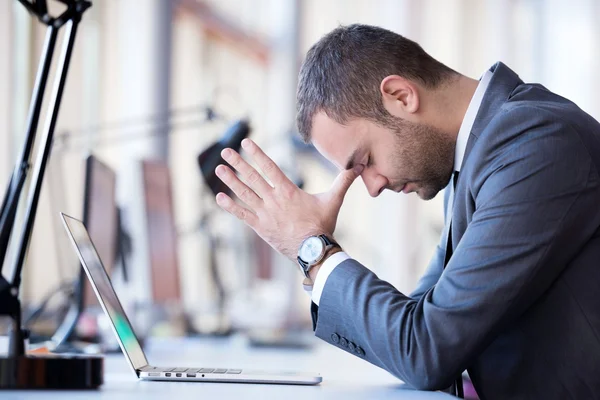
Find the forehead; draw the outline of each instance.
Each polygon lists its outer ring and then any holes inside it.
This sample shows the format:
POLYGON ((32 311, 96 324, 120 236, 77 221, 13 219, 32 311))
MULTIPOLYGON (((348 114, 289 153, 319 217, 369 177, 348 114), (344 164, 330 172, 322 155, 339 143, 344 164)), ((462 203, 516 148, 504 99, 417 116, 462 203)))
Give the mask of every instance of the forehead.
POLYGON ((364 129, 360 122, 355 120, 343 125, 330 118, 323 112, 319 112, 313 117, 311 134, 312 142, 316 149, 326 158, 334 164, 337 168, 341 170, 345 169, 347 161, 353 153, 363 145, 364 129))

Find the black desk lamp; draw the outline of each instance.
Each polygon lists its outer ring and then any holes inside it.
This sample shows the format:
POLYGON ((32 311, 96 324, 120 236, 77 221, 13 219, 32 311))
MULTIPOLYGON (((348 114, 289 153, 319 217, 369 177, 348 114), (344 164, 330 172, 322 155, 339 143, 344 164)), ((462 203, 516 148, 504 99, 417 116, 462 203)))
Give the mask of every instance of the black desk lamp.
POLYGON ((198 163, 205 182, 215 196, 220 192, 226 193, 230 193, 229 188, 216 176, 215 171, 216 167, 220 164, 228 165, 221 156, 221 151, 226 148, 231 148, 239 152, 241 147, 241 143, 250 133, 250 127, 247 120, 240 120, 231 125, 220 140, 203 151, 198 157, 198 163))
POLYGON ((30 240, 41 190, 43 178, 52 145, 52 141, 78 25, 84 12, 92 5, 87 0, 57 0, 67 6, 67 10, 57 17, 49 16, 46 0, 18 0, 33 15, 48 27, 31 100, 24 146, 9 182, 0 213, 0 316, 8 316, 11 320, 8 355, 0 357, 0 389, 96 389, 103 383, 103 358, 98 356, 80 355, 63 356, 65 355, 33 356, 25 354, 25 340, 28 334, 22 327, 19 293, 22 272, 30 240), (11 234, 15 224, 17 209, 30 167, 37 129, 46 85, 59 30, 66 25, 67 29, 63 43, 63 47, 56 73, 54 90, 50 103, 42 142, 39 147, 32 179, 28 195, 23 227, 20 234, 13 271, 12 281, 8 281, 1 273, 5 260, 11 234))
MULTIPOLYGON (((215 171, 216 167, 220 164, 224 164, 228 165, 221 156, 221 151, 226 148, 231 148, 239 152, 241 147, 241 143, 245 138, 249 136, 251 130, 247 120, 238 120, 229 127, 220 140, 206 149, 199 155, 197 159, 200 170, 206 184, 215 196, 220 192, 231 194, 231 190, 216 176, 215 171)), ((224 308, 225 306, 226 296, 225 287, 218 272, 218 265, 216 251, 219 245, 219 240, 212 232, 208 226, 209 222, 209 217, 215 213, 204 212, 200 222, 200 227, 207 232, 210 243, 210 253, 209 257, 210 269, 210 277, 217 291, 217 305, 220 323, 216 331, 210 333, 213 335, 226 335, 232 332, 225 320, 224 308)))

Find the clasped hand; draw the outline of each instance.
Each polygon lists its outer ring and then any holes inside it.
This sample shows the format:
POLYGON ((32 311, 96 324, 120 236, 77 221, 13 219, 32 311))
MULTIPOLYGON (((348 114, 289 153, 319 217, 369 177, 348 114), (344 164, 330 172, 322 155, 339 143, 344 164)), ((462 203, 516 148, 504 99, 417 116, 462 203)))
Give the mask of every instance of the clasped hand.
POLYGON ((266 154, 251 139, 244 139, 242 146, 263 173, 267 180, 235 151, 226 147, 220 155, 239 173, 239 178, 228 166, 220 165, 215 170, 217 175, 244 204, 239 204, 226 194, 220 193, 215 197, 219 206, 247 224, 264 240, 276 250, 290 259, 295 260, 300 245, 304 239, 312 235, 324 234, 333 235, 342 203, 346 193, 352 183, 361 172, 363 167, 359 165, 350 170, 344 170, 338 175, 329 191, 315 195, 308 194, 296 186, 266 154))

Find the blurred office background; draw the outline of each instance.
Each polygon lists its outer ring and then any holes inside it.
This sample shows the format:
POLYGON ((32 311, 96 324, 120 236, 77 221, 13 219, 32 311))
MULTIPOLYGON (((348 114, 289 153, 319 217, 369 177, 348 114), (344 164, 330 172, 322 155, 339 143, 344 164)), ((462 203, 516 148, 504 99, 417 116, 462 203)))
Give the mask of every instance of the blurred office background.
MULTIPOLYGON (((114 279, 121 296, 142 308, 164 297, 167 310, 179 310, 198 331, 213 325, 218 295, 209 267, 214 260, 226 294, 224 312, 232 328, 309 326, 308 298, 302 291, 296 265, 269 250, 248 228, 217 208, 197 164, 197 155, 218 140, 234 120, 247 118, 252 128, 251 136, 295 180, 311 193, 327 190, 337 172, 325 161, 295 140, 295 81, 304 54, 321 36, 340 24, 363 23, 383 26, 419 42, 430 54, 462 73, 477 78, 496 61, 503 61, 526 81, 539 82, 570 99, 598 119, 600 115, 600 1, 591 0, 240 0, 96 0, 81 22, 60 113, 51 163, 45 180, 23 282, 23 297, 26 307, 33 308, 62 283, 74 280, 80 267, 58 218, 59 210, 81 218, 84 206, 85 156, 92 154, 116 172, 116 203, 124 209, 123 225, 133 244, 129 282, 124 282, 122 268, 115 268, 114 279), (169 167, 171 212, 175 253, 164 267, 177 282, 173 293, 161 295, 149 272, 154 241, 138 237, 148 228, 147 216, 136 212, 144 195, 138 172, 140 160, 158 160, 169 167)), ((336 237, 351 255, 404 292, 411 291, 427 264, 442 228, 442 195, 427 203, 412 195, 383 194, 372 200, 360 181, 350 190, 340 216, 336 237)), ((27 111, 44 36, 44 28, 14 0, 0 1, 0 188, 4 190, 23 141, 27 111)), ((58 11, 61 6, 48 2, 58 11)))

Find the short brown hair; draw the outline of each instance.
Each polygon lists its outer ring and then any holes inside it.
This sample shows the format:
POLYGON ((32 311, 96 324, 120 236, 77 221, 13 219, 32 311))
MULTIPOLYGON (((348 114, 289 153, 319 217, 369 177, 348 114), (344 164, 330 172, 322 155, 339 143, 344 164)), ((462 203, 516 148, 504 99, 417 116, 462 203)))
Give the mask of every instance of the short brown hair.
POLYGON ((331 118, 342 124, 353 118, 365 118, 381 124, 388 120, 390 116, 384 107, 379 89, 381 81, 388 75, 398 75, 421 84, 428 88, 436 88, 457 73, 433 58, 416 43, 398 34, 382 28, 368 25, 353 24, 348 26, 340 26, 323 37, 309 50, 300 70, 297 92, 297 124, 299 132, 306 143, 310 142, 313 116, 322 110, 331 118))

